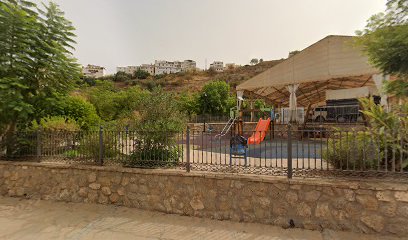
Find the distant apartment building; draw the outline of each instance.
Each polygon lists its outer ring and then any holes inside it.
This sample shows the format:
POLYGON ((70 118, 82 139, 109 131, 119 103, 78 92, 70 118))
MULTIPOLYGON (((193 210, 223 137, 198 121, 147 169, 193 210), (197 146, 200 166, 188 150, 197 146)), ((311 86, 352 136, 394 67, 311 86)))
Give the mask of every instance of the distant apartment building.
POLYGON ((184 60, 181 64, 181 68, 183 72, 195 71, 196 69, 196 62, 192 60, 184 60))
POLYGON ((176 61, 155 60, 155 64, 143 64, 139 66, 137 66, 117 67, 117 72, 121 71, 130 74, 132 74, 139 69, 147 72, 152 75, 169 74, 173 73, 193 71, 196 70, 196 62, 192 60, 176 61))
POLYGON ((154 75, 154 65, 152 64, 143 64, 139 66, 131 66, 121 67, 117 67, 117 72, 125 72, 125 73, 133 75, 136 71, 141 70, 145 71, 152 75, 154 75))
POLYGON ((229 70, 234 69, 239 67, 239 65, 234 63, 226 63, 225 66, 225 70, 229 70))
POLYGON ((154 75, 155 73, 155 68, 153 64, 143 64, 139 67, 141 68, 139 69, 147 72, 151 75, 154 75))
POLYGON ((179 61, 175 61, 173 62, 161 60, 156 60, 154 65, 155 69, 155 75, 166 74, 177 73, 182 71, 181 64, 181 62, 179 61))
POLYGON ((104 67, 88 64, 87 66, 83 67, 82 68, 82 72, 84 76, 85 77, 96 78, 103 77, 105 73, 105 69, 104 67))
POLYGON ((125 73, 133 75, 135 71, 137 71, 139 67, 140 66, 128 66, 124 67, 117 67, 117 72, 125 72, 125 73))
POLYGON ((219 61, 214 61, 214 62, 210 64, 210 69, 212 69, 217 72, 223 72, 224 70, 224 66, 223 62, 219 61))

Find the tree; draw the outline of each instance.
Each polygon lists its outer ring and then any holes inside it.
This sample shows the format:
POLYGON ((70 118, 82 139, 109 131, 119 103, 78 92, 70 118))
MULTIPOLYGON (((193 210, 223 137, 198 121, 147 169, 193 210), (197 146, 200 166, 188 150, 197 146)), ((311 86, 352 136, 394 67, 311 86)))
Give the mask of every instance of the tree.
POLYGON ((34 120, 39 121, 43 117, 38 115, 37 106, 42 106, 55 102, 58 96, 67 92, 79 77, 80 73, 80 68, 71 52, 75 36, 73 32, 74 28, 71 23, 64 16, 55 3, 50 2, 48 6, 44 5, 40 8, 28 1, 5 0, 0 3, 0 110, 1 114, 0 121, 0 128, 4 129, 3 133, 7 151, 12 147, 10 139, 16 130, 18 124, 25 125, 34 120))
POLYGON ((369 19, 365 29, 361 31, 357 31, 358 38, 357 39, 357 44, 363 47, 363 51, 368 55, 370 61, 385 74, 390 74, 398 77, 397 81, 392 81, 386 84, 385 90, 397 96, 408 96, 408 0, 388 0, 386 4, 387 8, 385 12, 374 15, 369 19))
POLYGON ((261 57, 261 59, 259 59, 259 63, 262 63, 264 61, 261 57))
POLYGON ((250 63, 251 65, 255 65, 259 63, 259 60, 256 58, 252 58, 254 59, 251 59, 250 63))
POLYGON ((214 81, 206 84, 203 88, 200 94, 199 100, 200 110, 201 113, 220 114, 225 113, 229 110, 230 102, 231 104, 230 97, 231 99, 230 92, 230 86, 226 82, 222 81, 214 81))
POLYGON ((120 71, 118 72, 114 75, 113 80, 117 82, 124 82, 130 80, 131 80, 132 76, 133 75, 120 71))
POLYGON ((134 77, 138 79, 146 79, 151 75, 148 72, 140 69, 138 69, 138 70, 134 72, 134 77))

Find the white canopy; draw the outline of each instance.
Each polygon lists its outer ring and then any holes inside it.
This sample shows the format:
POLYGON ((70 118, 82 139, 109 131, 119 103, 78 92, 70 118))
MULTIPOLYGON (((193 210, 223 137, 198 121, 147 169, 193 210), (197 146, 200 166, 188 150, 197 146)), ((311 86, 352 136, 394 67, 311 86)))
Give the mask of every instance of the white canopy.
POLYGON ((315 43, 273 67, 237 86, 237 90, 243 91, 247 94, 252 94, 256 97, 262 97, 267 98, 273 102, 281 104, 289 103, 289 93, 286 88, 287 85, 294 84, 299 84, 298 101, 301 105, 305 105, 309 103, 314 104, 315 102, 324 101, 325 92, 319 92, 329 89, 336 89, 374 85, 370 77, 380 71, 369 65, 367 57, 363 56, 361 50, 353 44, 353 37, 349 36, 328 36, 323 39, 315 43))

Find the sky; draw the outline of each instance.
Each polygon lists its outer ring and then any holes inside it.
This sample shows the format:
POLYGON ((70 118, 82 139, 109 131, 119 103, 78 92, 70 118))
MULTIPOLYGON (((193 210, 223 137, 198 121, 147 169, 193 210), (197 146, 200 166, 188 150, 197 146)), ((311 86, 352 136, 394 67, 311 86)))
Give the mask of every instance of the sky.
POLYGON ((117 66, 139 65, 143 63, 152 63, 156 60, 180 60, 191 59, 196 61, 199 68, 204 68, 217 59, 226 63, 248 64, 251 58, 261 58, 267 60, 287 58, 289 51, 301 50, 328 35, 354 35, 356 30, 364 28, 366 21, 371 15, 385 10, 385 0, 225 0, 55 0, 76 28, 77 42, 74 53, 81 65, 92 64, 104 66, 108 73, 115 73, 117 66))

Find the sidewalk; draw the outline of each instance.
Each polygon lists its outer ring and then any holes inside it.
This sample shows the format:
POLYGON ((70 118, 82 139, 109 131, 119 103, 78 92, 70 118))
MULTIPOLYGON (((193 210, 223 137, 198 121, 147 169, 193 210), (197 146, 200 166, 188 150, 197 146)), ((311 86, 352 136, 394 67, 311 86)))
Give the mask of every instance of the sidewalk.
POLYGON ((340 232, 336 232, 328 230, 321 232, 298 229, 285 229, 268 225, 230 222, 173 215, 168 215, 163 213, 144 211, 130 208, 91 204, 53 202, 41 200, 25 200, 14 198, 0 197, 0 239, 70 239, 74 240, 91 239, 161 239, 165 240, 172 239, 192 239, 196 240, 207 239, 215 239, 220 240, 229 239, 284 240, 288 239, 299 240, 314 240, 343 239, 351 240, 386 239, 398 239, 389 237, 340 232))

